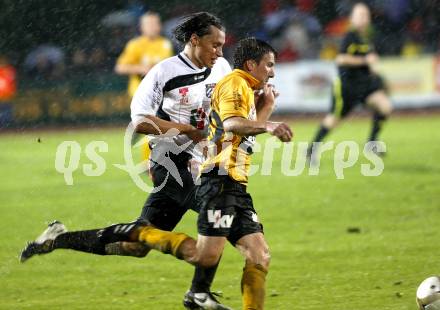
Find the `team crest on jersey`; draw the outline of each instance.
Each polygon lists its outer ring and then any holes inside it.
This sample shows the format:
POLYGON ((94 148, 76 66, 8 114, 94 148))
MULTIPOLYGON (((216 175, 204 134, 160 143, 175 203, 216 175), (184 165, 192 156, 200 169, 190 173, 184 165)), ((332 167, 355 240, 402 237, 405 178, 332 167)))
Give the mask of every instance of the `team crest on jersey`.
POLYGON ((206 96, 207 98, 211 98, 212 94, 213 91, 216 85, 216 83, 212 83, 210 84, 205 84, 206 96))
POLYGON ((179 89, 179 93, 181 96, 180 100, 180 104, 188 104, 189 100, 187 94, 189 90, 189 88, 187 87, 183 87, 179 89))

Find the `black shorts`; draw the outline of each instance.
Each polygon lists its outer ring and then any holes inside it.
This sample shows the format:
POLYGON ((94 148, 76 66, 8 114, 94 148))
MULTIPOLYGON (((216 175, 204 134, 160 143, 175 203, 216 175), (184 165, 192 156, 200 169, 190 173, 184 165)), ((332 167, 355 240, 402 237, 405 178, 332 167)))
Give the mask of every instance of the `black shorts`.
POLYGON ((366 103, 366 98, 373 93, 379 90, 385 90, 385 85, 383 79, 378 75, 372 74, 364 79, 357 81, 342 80, 338 77, 334 82, 332 96, 332 104, 330 113, 333 114, 339 118, 343 118, 349 114, 357 105, 362 105, 366 103))
POLYGON ((201 176, 201 183, 196 190, 196 202, 200 208, 198 219, 198 234, 205 236, 221 236, 226 237, 234 246, 241 237, 246 235, 259 232, 263 232, 263 228, 258 219, 257 214, 253 206, 253 202, 251 197, 246 191, 246 186, 234 181, 227 176, 220 176, 213 174, 209 174, 201 176))
POLYGON ((152 177, 154 186, 159 187, 168 178, 164 186, 157 192, 151 193, 147 199, 142 210, 139 220, 145 219, 158 228, 167 231, 172 231, 180 221, 187 210, 192 209, 198 212, 195 203, 195 187, 192 175, 188 168, 187 161, 176 163, 182 182, 183 186, 170 174, 167 169, 160 165, 152 163, 150 170, 152 177))

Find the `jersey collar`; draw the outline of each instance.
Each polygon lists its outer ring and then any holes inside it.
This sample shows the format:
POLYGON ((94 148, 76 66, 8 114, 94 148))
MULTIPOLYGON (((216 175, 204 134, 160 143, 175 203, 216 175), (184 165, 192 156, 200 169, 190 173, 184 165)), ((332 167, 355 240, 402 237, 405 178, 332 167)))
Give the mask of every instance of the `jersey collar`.
POLYGON ((239 69, 235 69, 232 71, 239 75, 247 81, 251 88, 253 88, 260 84, 261 82, 257 79, 247 72, 243 70, 239 69))
POLYGON ((206 67, 201 68, 197 68, 199 67, 195 65, 184 52, 180 52, 179 55, 181 59, 186 65, 190 67, 194 70, 204 70, 205 68, 206 67))

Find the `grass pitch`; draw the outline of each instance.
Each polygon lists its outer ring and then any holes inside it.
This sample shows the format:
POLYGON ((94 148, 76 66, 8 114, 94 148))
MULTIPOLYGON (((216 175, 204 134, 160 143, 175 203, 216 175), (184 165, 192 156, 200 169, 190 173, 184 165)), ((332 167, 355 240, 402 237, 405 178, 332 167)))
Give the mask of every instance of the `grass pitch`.
MULTIPOLYGON (((428 117, 392 118, 382 136, 388 147, 384 173, 377 177, 365 177, 360 174, 360 164, 366 162, 363 158, 353 167, 345 170, 345 179, 337 180, 333 170, 332 152, 325 156, 318 176, 309 176, 306 171, 298 177, 286 177, 280 171, 280 152, 276 152, 271 176, 263 176, 259 173, 251 178, 249 187, 271 248, 272 262, 267 281, 267 296, 266 309, 343 310, 392 310, 415 309, 415 291, 419 283, 428 276, 440 273, 438 246, 440 215, 440 116, 434 115, 428 117)), ((181 300, 190 282, 193 270, 191 266, 159 253, 152 253, 145 259, 122 257, 103 257, 63 250, 19 264, 16 257, 26 241, 34 239, 45 227, 45 223, 54 219, 62 220, 70 230, 103 227, 112 223, 128 221, 138 216, 147 195, 136 187, 127 174, 112 165, 124 162, 122 149, 124 128, 89 130, 59 130, 0 135, 0 170, 1 174, 0 197, 0 309, 182 309, 181 300), (79 169, 73 174, 74 185, 67 186, 62 175, 55 171, 54 165, 56 148, 64 140, 76 140, 82 147, 79 169), (109 152, 101 154, 107 164, 106 173, 97 177, 84 176, 81 165, 90 163, 83 150, 91 140, 102 140, 109 144, 109 152)), ((240 309, 241 301, 239 285, 243 261, 237 252, 228 245, 223 257, 213 288, 224 293, 223 301, 235 309, 240 309)), ((363 143, 371 125, 365 118, 346 121, 327 140, 352 140, 363 143)), ((296 134, 296 141, 308 141, 316 131, 317 121, 301 121, 292 124, 296 134)), ((196 215, 190 212, 177 229, 196 236, 196 215)), ((255 154, 254 163, 259 163, 262 154, 255 154)), ((269 136, 258 137, 262 143, 269 136)))

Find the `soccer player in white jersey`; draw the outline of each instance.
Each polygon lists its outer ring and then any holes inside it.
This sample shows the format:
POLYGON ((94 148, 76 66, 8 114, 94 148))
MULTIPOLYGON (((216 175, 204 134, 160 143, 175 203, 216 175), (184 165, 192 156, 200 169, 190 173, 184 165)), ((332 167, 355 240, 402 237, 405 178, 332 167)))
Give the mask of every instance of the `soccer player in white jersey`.
MULTIPOLYGON (((155 188, 162 189, 149 195, 138 220, 147 222, 162 230, 173 230, 187 210, 196 208, 194 201, 194 183, 189 167, 189 160, 202 161, 202 153, 195 148, 196 143, 206 138, 207 116, 210 108, 210 97, 213 89, 217 82, 232 70, 222 55, 222 50, 225 40, 225 30, 219 18, 205 12, 188 15, 174 31, 175 38, 185 46, 182 52, 157 64, 150 70, 137 89, 131 104, 131 119, 137 133, 153 136, 149 143, 152 149, 150 170, 155 188), (171 131, 179 132, 171 140, 157 137, 171 131), (179 152, 170 152, 170 147, 178 148, 179 152)), ((125 255, 142 257, 146 256, 150 249, 141 243, 122 242, 115 230, 116 225, 100 229, 71 232, 67 232, 63 224, 55 220, 43 234, 23 250, 20 257, 22 262, 37 254, 45 254, 57 249, 69 249, 103 255, 125 255)), ((230 309, 218 302, 210 291, 211 285, 218 265, 210 268, 196 267, 191 288, 185 295, 183 303, 187 309, 230 309)))

